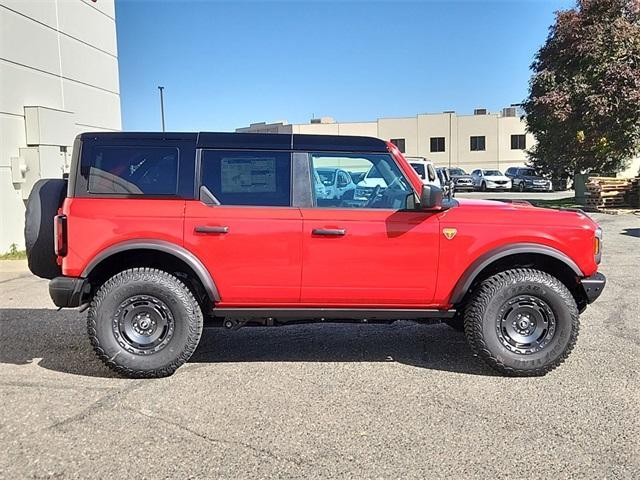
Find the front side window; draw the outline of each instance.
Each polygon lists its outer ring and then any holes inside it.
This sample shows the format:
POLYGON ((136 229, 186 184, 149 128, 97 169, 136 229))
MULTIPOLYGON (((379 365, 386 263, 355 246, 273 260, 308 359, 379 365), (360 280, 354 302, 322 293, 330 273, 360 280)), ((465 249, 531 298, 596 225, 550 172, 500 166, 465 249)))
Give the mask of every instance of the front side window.
POLYGON ((107 195, 173 195, 177 194, 179 150, 173 147, 131 146, 93 146, 87 163, 82 164, 82 175, 88 178, 87 191, 92 194, 107 195))
POLYGON ((433 152, 445 152, 445 137, 431 137, 430 140, 430 151, 433 152))
MULTIPOLYGON (((246 151, 219 151, 207 150, 202 152, 201 169, 201 175, 202 183, 221 205, 272 206, 281 206, 285 207, 291 205, 291 156, 290 152, 246 151)), ((317 181, 322 184, 322 179, 318 174, 317 181)))
POLYGON ((522 134, 517 134, 515 135, 511 135, 511 149, 514 150, 518 149, 522 150, 526 149, 526 135, 522 134))
POLYGON ((485 136, 471 136, 470 139, 470 150, 473 151, 485 151, 485 136))
POLYGON ((311 153, 311 159, 314 178, 321 178, 320 172, 328 170, 341 170, 349 174, 350 178, 361 179, 356 183, 350 183, 348 188, 338 190, 328 188, 320 182, 314 182, 316 206, 328 208, 373 208, 398 209, 406 208, 408 196, 413 194, 413 189, 398 167, 390 154, 350 153, 311 153))

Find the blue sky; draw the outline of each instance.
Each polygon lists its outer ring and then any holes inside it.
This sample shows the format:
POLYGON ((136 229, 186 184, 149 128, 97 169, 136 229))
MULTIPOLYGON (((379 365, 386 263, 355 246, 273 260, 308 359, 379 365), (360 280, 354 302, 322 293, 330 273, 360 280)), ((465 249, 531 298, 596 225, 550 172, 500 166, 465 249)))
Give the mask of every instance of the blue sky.
POLYGON ((167 131, 230 131, 253 122, 284 120, 294 123, 308 122, 311 116, 332 116, 340 121, 357 121, 447 110, 469 113, 477 106, 494 110, 522 100, 526 95, 532 57, 545 39, 555 10, 573 7, 573 1, 502 1, 494 2, 306 1, 273 2, 215 1, 208 2, 116 0, 116 6, 123 127, 127 130, 160 130, 160 119, 157 85, 164 85, 167 131))

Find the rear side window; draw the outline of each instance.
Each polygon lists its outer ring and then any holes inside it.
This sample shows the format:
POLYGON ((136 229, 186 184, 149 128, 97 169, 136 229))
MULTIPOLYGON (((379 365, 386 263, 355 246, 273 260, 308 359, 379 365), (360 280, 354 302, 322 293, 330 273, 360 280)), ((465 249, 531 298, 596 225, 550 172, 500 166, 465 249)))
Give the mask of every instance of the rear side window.
POLYGON ((83 176, 88 177, 87 191, 92 194, 141 195, 176 195, 178 186, 179 149, 174 147, 128 146, 93 146, 87 163, 83 163, 83 176))
POLYGON ((287 152, 253 151, 210 151, 205 150, 202 154, 201 167, 201 182, 222 205, 271 206, 291 206, 291 154, 287 152))

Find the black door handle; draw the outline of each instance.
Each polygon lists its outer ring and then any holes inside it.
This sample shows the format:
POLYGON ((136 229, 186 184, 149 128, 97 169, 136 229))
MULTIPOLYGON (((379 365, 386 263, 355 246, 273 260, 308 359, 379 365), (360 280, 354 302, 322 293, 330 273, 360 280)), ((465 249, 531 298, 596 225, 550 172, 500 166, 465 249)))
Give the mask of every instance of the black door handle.
POLYGON ((334 236, 341 236, 345 235, 346 231, 345 229, 323 229, 319 228, 321 229, 313 229, 312 232, 313 235, 334 236))
POLYGON ((196 233, 215 234, 224 234, 228 233, 230 227, 226 226, 197 226, 195 227, 195 231, 196 233))

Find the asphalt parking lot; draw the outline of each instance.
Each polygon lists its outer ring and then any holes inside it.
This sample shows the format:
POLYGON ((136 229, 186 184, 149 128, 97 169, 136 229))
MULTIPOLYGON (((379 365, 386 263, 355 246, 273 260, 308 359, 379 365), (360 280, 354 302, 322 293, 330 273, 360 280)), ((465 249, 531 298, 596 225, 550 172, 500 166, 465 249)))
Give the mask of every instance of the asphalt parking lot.
POLYGON ((471 355, 463 336, 443 325, 416 325, 402 321, 389 326, 321 325, 242 329, 234 332, 207 329, 195 356, 171 378, 156 380, 132 380, 115 377, 95 358, 85 334, 85 315, 74 310, 57 312, 48 297, 46 282, 29 275, 22 262, 0 262, 0 478, 346 478, 640 478, 640 273, 640 215, 594 215, 605 231, 605 251, 601 270, 608 276, 608 285, 601 298, 584 313, 577 347, 564 365, 544 378, 519 379, 498 377, 471 355))

